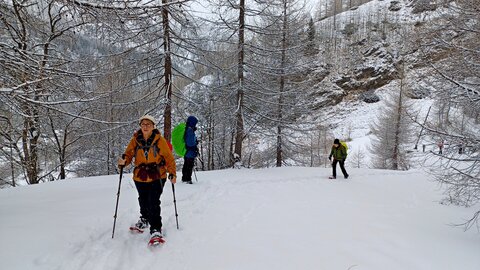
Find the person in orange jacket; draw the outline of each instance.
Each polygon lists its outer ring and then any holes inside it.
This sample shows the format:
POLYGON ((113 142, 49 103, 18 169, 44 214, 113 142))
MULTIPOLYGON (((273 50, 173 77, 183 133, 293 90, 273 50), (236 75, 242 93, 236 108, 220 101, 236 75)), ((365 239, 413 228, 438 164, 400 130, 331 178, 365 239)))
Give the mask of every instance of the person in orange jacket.
POLYGON ((149 226, 152 237, 162 237, 162 217, 161 219, 160 197, 167 179, 167 175, 172 184, 176 184, 176 166, 174 158, 165 138, 161 134, 159 130, 155 127, 156 123, 155 119, 149 115, 144 115, 139 120, 140 130, 136 131, 130 141, 123 155, 118 161, 118 166, 125 166, 134 161, 133 179, 137 190, 141 216, 139 220, 131 229, 141 232, 149 226))

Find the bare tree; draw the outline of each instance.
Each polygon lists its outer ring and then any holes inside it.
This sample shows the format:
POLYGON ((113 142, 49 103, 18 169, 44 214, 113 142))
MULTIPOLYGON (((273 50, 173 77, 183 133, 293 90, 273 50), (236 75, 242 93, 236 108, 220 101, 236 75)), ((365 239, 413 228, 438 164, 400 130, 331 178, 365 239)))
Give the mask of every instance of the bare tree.
POLYGON ((377 119, 371 126, 371 130, 373 135, 371 148, 370 151, 373 156, 372 161, 372 165, 376 168, 398 170, 406 170, 410 167, 407 150, 410 146, 410 141, 412 130, 412 124, 407 114, 409 106, 404 93, 403 79, 401 79, 399 89, 397 93, 391 94, 385 102, 385 106, 377 119))
POLYGON ((236 57, 235 64, 230 68, 224 69, 223 72, 235 73, 235 76, 225 76, 231 79, 229 82, 225 82, 225 90, 230 91, 235 97, 233 120, 235 124, 233 129, 234 135, 233 140, 231 145, 232 149, 230 154, 231 158, 231 165, 233 165, 234 157, 240 161, 242 157, 243 142, 246 136, 245 127, 245 102, 244 98, 245 92, 245 68, 246 40, 247 31, 254 31, 256 27, 250 24, 247 18, 250 18, 261 13, 255 9, 255 1, 249 5, 243 0, 239 0, 235 3, 225 0, 216 0, 211 2, 216 8, 216 14, 218 17, 216 24, 217 31, 221 33, 217 42, 234 45, 237 48, 231 52, 236 57))
POLYGON ((353 152, 349 154, 349 162, 356 168, 360 168, 366 165, 365 162, 366 153, 365 152, 363 149, 358 149, 355 151, 350 151, 353 152))
POLYGON ((85 23, 81 15, 67 3, 52 1, 14 1, 10 3, 0 2, 0 27, 6 31, 0 33, 3 39, 0 43, 2 63, 1 68, 2 72, 1 79, 5 85, 0 92, 0 100, 7 106, 6 110, 17 114, 24 125, 14 125, 14 134, 21 133, 21 146, 17 151, 18 159, 26 173, 26 179, 29 184, 37 184, 46 174, 40 175, 39 160, 39 154, 42 149, 42 138, 46 135, 45 120, 50 111, 60 112, 59 104, 73 103, 71 96, 59 101, 58 96, 66 97, 60 94, 69 88, 68 83, 71 79, 84 77, 79 70, 75 71, 72 67, 73 60, 61 52, 73 31, 85 23), (74 15, 79 20, 73 20, 74 15))
MULTIPOLYGON (((428 135, 434 138, 440 138, 445 141, 445 148, 441 155, 437 154, 439 160, 432 171, 439 182, 443 183, 447 188, 447 202, 460 205, 470 206, 480 202, 480 52, 477 47, 480 42, 480 33, 478 29, 480 22, 478 2, 473 0, 460 0, 453 2, 444 2, 445 9, 440 10, 433 26, 422 26, 418 41, 424 58, 429 65, 431 75, 423 80, 434 88, 433 94, 437 101, 433 108, 437 117, 430 117, 425 126, 428 135)), ((480 213, 479 210, 464 225, 468 228, 474 224, 478 224, 480 213)))
POLYGON ((301 42, 308 39, 308 34, 305 30, 307 26, 304 22, 308 21, 309 16, 303 12, 304 3, 300 1, 288 0, 280 0, 270 6, 262 17, 263 32, 258 32, 256 41, 253 45, 251 50, 253 58, 258 60, 250 69, 258 71, 250 77, 254 80, 252 94, 248 96, 249 108, 254 109, 260 124, 264 130, 261 136, 269 136, 270 132, 275 137, 275 166, 279 167, 285 164, 285 159, 294 159, 298 148, 295 132, 301 130, 301 124, 305 130, 310 128, 305 120, 300 120, 301 115, 305 115, 309 107, 307 95, 309 93, 305 78, 301 75, 308 73, 308 60, 302 57, 307 47, 315 42, 313 35, 310 42, 301 42), (268 129, 274 128, 274 133, 268 129))

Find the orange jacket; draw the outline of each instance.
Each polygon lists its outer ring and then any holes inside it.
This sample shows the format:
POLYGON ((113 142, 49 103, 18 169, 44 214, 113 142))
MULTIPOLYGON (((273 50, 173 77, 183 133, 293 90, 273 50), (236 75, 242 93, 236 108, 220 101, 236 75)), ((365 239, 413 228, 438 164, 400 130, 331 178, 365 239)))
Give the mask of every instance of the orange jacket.
POLYGON ((141 182, 151 182, 154 180, 167 178, 167 173, 176 175, 176 164, 172 153, 164 137, 160 133, 159 129, 154 129, 151 136, 154 136, 152 143, 148 150, 144 148, 146 141, 143 137, 141 130, 135 132, 125 151, 125 156, 126 164, 130 164, 134 160, 135 168, 133 174, 133 180, 141 182), (148 155, 144 155, 146 151, 148 155))

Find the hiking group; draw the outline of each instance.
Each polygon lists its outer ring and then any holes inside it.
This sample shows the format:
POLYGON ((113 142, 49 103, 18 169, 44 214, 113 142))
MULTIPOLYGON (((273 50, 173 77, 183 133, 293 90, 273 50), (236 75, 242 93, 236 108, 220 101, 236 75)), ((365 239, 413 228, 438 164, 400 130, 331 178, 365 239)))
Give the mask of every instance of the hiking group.
MULTIPOLYGON (((118 166, 122 169, 133 161, 134 165, 133 178, 138 195, 138 200, 140 208, 140 217, 137 223, 133 225, 129 230, 141 233, 149 227, 151 236, 149 244, 154 245, 164 242, 162 232, 161 204, 160 197, 162 193, 168 177, 173 186, 176 182, 176 166, 174 157, 171 149, 168 143, 156 127, 156 122, 155 118, 149 115, 144 115, 139 120, 140 129, 135 132, 129 142, 123 155, 118 161, 118 166)), ((187 120, 184 138, 187 150, 184 157, 185 161, 182 172, 182 181, 191 184, 191 175, 193 170, 194 160, 197 154, 197 142, 195 134, 196 126, 198 119, 191 115, 187 120)))
MULTIPOLYGON (((130 227, 131 232, 143 233, 149 227, 151 236, 149 244, 154 245, 164 242, 162 232, 161 204, 160 197, 168 178, 172 184, 172 192, 176 181, 176 166, 171 146, 156 127, 156 119, 149 115, 144 115, 139 120, 140 129, 135 131, 118 163, 121 171, 133 161, 134 165, 133 178, 138 194, 138 200, 140 208, 140 217, 137 223, 130 227)), ((192 185, 192 175, 195 159, 198 154, 197 139, 195 133, 198 120, 195 116, 189 116, 186 122, 176 126, 172 132, 172 140, 173 150, 180 156, 184 158, 184 162, 182 170, 182 182, 192 185)), ((349 176, 345 170, 344 163, 347 156, 347 145, 335 138, 328 160, 332 160, 333 175, 328 178, 336 179, 336 165, 338 162, 345 178, 349 176)))

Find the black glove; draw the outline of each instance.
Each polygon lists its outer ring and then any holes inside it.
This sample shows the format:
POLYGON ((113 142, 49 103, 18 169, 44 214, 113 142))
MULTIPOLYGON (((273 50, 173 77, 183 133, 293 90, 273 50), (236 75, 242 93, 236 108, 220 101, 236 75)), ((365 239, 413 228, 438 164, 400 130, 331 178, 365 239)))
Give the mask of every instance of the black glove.
POLYGON ((331 161, 332 156, 330 156, 327 158, 331 161))

